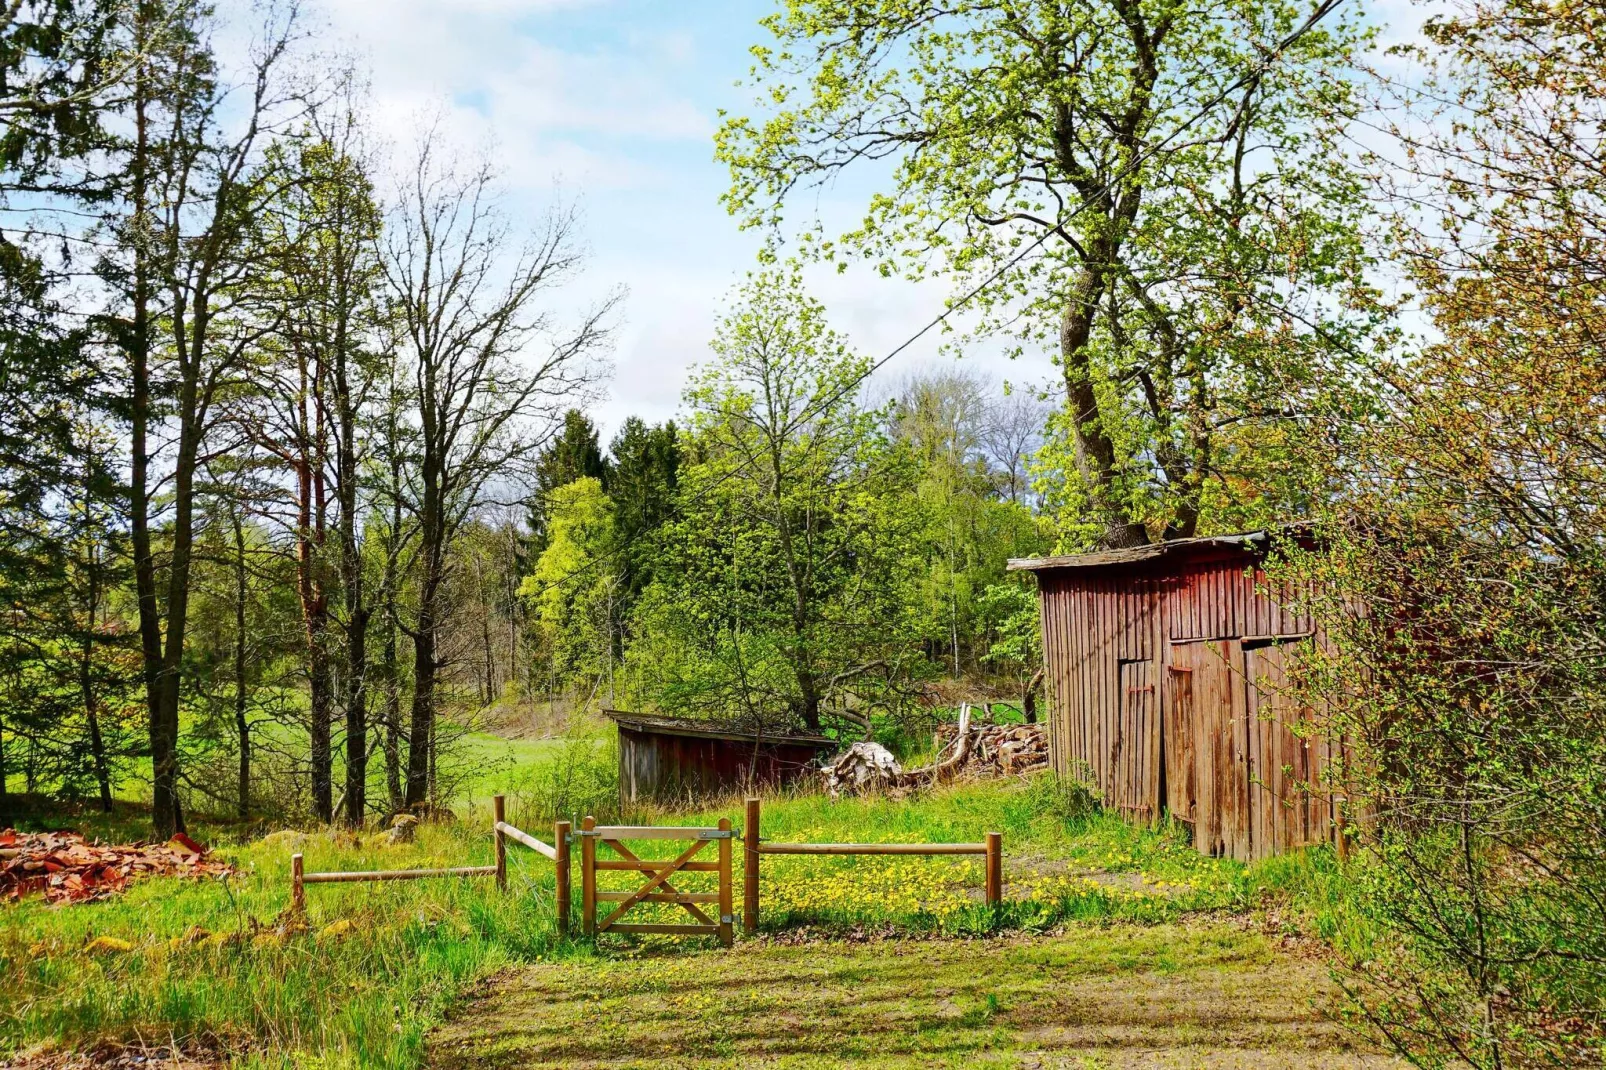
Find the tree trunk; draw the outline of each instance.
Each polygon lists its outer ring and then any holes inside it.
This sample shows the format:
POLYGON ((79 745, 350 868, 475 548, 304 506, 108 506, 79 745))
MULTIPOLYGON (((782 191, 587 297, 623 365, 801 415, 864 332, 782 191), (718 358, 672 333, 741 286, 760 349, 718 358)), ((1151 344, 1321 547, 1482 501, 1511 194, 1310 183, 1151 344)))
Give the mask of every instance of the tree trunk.
MULTIPOLYGON (((131 163, 132 230, 137 236, 134 248, 131 296, 131 318, 125 343, 130 365, 130 526, 153 783, 152 814, 155 838, 164 842, 182 827, 176 796, 176 739, 168 729, 163 700, 163 640, 156 565, 150 529, 150 430, 152 418, 152 388, 149 365, 152 325, 150 307, 153 294, 151 252, 146 243, 151 224, 149 201, 149 127, 150 87, 147 66, 142 62, 137 66, 133 93, 134 145, 131 163)), ((137 43, 143 49, 146 28, 143 16, 138 22, 137 43)))
MULTIPOLYGON (((96 624, 100 609, 99 564, 95 559, 95 550, 91 543, 86 570, 86 592, 87 610, 80 655, 80 687, 90 738, 91 755, 98 787, 101 811, 109 814, 112 809, 112 795, 110 771, 99 716, 99 704, 95 686, 93 663, 96 624)), ((86 493, 85 516, 91 519, 94 515, 86 493)))
POLYGON ((234 652, 234 670, 235 680, 234 713, 238 745, 237 798, 237 814, 242 819, 248 819, 250 814, 251 765, 251 745, 248 715, 247 667, 248 663, 247 614, 248 580, 245 559, 246 548, 242 522, 237 511, 231 516, 236 551, 235 620, 236 632, 234 652))
POLYGON ((414 686, 409 729, 407 770, 404 803, 407 808, 415 808, 429 801, 434 735, 436 671, 436 625, 431 593, 425 604, 420 606, 417 628, 413 635, 414 649, 414 686))
POLYGON ((1030 724, 1036 724, 1038 720, 1037 705, 1037 691, 1044 677, 1044 670, 1040 667, 1029 680, 1024 690, 1022 706, 1025 723, 1030 724))

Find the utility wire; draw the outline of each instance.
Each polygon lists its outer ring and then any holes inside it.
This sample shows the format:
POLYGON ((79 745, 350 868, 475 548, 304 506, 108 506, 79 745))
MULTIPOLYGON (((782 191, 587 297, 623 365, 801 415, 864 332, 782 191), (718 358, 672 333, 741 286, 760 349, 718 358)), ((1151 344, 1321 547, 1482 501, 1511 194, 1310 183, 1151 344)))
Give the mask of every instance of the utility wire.
MULTIPOLYGON (((822 400, 806 406, 788 425, 788 430, 803 424, 858 389, 864 381, 947 320, 1046 243, 1049 238, 1110 194, 1113 188, 1149 160, 1210 115, 1226 99, 1265 75, 1285 52, 1347 0, 1322 0, 1301 24, 1273 46, 1261 50, 1262 56, 1248 71, 1218 91, 1186 121, 1140 153, 1068 212, 1057 217, 1053 226, 1044 227, 1037 237, 891 350, 822 400)), ((583 576, 629 550, 649 532, 644 531, 557 581, 551 582, 529 597, 536 597, 583 576)), ((742 471, 739 467, 722 476, 698 493, 692 504, 697 504, 742 471)))

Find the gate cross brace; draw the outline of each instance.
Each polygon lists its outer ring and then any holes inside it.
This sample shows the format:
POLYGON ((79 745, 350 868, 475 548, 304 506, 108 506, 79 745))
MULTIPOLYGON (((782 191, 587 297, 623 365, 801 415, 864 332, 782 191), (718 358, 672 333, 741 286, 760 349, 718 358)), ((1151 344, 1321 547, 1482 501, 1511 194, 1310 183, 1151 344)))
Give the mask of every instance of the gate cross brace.
POLYGON ((695 842, 655 876, 634 893, 630 898, 624 901, 598 925, 598 931, 604 930, 614 923, 630 909, 644 900, 646 896, 654 892, 698 853, 711 841, 700 840, 695 842))
MULTIPOLYGON (((638 857, 621 843, 614 840, 605 839, 601 842, 612 848, 628 861, 641 861, 638 857)), ((694 904, 683 902, 679 904, 703 924, 711 925, 717 924, 694 904)), ((665 879, 660 886, 667 892, 679 895, 679 890, 672 885, 665 879)), ((615 913, 620 913, 635 903, 631 903, 615 913)), ((604 928, 609 922, 604 922, 604 928)), ((609 921, 615 920, 611 916, 609 921)))

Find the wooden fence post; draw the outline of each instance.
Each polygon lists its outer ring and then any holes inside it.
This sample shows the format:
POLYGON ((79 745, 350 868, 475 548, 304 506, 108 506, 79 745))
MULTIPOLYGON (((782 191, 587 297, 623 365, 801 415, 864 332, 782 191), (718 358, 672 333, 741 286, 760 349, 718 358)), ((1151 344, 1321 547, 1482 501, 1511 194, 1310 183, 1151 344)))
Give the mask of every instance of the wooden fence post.
POLYGON ((582 903, 583 929, 586 936, 596 936, 596 882, 595 873, 596 851, 596 839, 592 832, 596 825, 594 817, 586 816, 582 821, 582 903))
POLYGON ((733 901, 732 838, 729 834, 732 829, 731 819, 721 817, 717 826, 725 835, 718 840, 719 894, 719 928, 718 939, 722 946, 729 947, 733 945, 733 901))
POLYGON ((759 852, 760 838, 761 803, 757 797, 746 798, 746 809, 744 833, 744 905, 743 928, 748 935, 755 934, 758 926, 760 875, 760 859, 759 852))
POLYGON ((556 920, 558 935, 567 937, 569 930, 570 898, 570 847, 569 840, 571 824, 568 820, 557 820, 554 824, 554 831, 556 898, 556 920))
POLYGON ((291 860, 292 870, 292 891, 291 910, 297 913, 305 913, 305 897, 303 877, 304 872, 302 854, 294 853, 291 860))
POLYGON ((989 831, 986 835, 986 868, 985 901, 990 906, 995 906, 1002 901, 1002 833, 989 831))
POLYGON ((501 827, 505 820, 505 797, 499 794, 493 797, 493 823, 496 871, 495 875, 497 890, 505 892, 507 888, 506 838, 501 827))

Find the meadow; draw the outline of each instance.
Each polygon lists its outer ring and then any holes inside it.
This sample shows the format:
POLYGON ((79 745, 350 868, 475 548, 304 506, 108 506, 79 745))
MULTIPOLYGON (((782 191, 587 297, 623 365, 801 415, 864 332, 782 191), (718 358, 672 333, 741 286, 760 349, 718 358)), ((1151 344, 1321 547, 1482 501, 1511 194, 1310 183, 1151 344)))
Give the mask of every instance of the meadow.
MULTIPOLYGON (((111 901, 57 909, 33 900, 0 908, 0 1059, 42 1046, 69 1049, 135 1043, 251 1067, 414 1068, 426 1060, 425 1038, 485 978, 518 969, 560 970, 571 987, 624 976, 621 963, 679 961, 682 969, 720 971, 720 952, 669 938, 560 939, 555 930, 552 864, 520 847, 511 848, 509 892, 500 894, 488 878, 310 886, 305 918, 288 912, 290 855, 301 851, 309 871, 487 864, 493 853, 486 808, 463 806, 455 823, 423 825, 414 844, 388 846, 379 835, 284 830, 222 851, 236 868, 232 877, 211 881, 149 880, 111 901)), ((1135 828, 1089 805, 1080 794, 1044 776, 1030 781, 963 784, 900 800, 780 796, 765 802, 765 836, 775 840, 962 842, 992 829, 1005 833, 1005 902, 993 908, 981 903, 979 862, 942 858, 766 858, 760 939, 742 945, 806 941, 831 949, 874 940, 976 941, 1122 926, 1149 929, 1193 963, 1199 940, 1228 942, 1227 955, 1263 956, 1264 934, 1222 923, 1293 895, 1310 910, 1283 910, 1288 930, 1350 932, 1331 856, 1319 851, 1255 868, 1201 857, 1173 830, 1135 828), (1210 937, 1180 935, 1203 920, 1217 926, 1210 937)), ((510 821, 548 837, 542 795, 510 793, 510 821)), ((649 817, 679 823, 741 822, 740 799, 724 805, 649 817)), ((640 843, 641 853, 662 853, 660 841, 640 843)))

